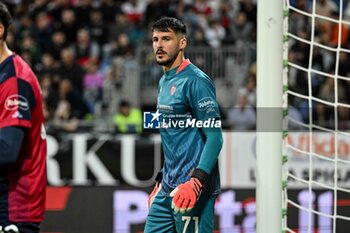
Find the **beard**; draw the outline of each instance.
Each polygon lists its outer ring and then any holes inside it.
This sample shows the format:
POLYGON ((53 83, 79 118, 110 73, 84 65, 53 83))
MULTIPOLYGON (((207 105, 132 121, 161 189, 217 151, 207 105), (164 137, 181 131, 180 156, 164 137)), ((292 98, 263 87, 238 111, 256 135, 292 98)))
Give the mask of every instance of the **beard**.
POLYGON ((165 60, 158 60, 156 57, 156 61, 158 65, 165 66, 170 66, 176 59, 179 53, 179 51, 175 52, 177 53, 171 54, 169 55, 170 54, 166 54, 169 58, 165 60))

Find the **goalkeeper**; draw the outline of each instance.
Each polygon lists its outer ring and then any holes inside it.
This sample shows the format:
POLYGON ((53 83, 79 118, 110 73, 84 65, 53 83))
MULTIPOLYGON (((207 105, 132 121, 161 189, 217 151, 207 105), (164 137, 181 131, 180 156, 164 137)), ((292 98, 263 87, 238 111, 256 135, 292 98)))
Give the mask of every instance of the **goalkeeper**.
POLYGON ((156 62, 163 67, 164 73, 159 83, 157 111, 155 118, 159 115, 161 122, 176 122, 165 127, 161 127, 160 132, 165 159, 164 167, 157 177, 157 182, 149 198, 149 212, 145 227, 145 233, 180 232, 212 233, 214 229, 214 206, 216 198, 220 191, 220 180, 218 166, 218 157, 223 142, 221 128, 220 116, 213 82, 206 74, 184 57, 184 50, 187 44, 186 27, 183 22, 175 18, 163 17, 152 25, 152 39, 156 62), (181 124, 180 121, 186 122, 187 118, 192 122, 216 122, 208 127, 197 123, 195 127, 181 124))

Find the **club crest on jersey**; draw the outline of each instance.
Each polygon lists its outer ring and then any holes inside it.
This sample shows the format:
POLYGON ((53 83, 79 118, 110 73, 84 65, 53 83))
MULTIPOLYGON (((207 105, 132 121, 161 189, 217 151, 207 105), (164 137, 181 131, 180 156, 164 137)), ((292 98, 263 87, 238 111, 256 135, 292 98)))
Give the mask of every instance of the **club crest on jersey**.
POLYGON ((172 85, 170 90, 170 94, 173 95, 174 94, 176 90, 176 86, 174 85, 172 85))
POLYGON ((20 95, 16 94, 15 94, 7 97, 5 101, 5 109, 10 110, 20 109, 23 110, 28 110, 29 108, 29 104, 28 100, 24 97, 20 95))

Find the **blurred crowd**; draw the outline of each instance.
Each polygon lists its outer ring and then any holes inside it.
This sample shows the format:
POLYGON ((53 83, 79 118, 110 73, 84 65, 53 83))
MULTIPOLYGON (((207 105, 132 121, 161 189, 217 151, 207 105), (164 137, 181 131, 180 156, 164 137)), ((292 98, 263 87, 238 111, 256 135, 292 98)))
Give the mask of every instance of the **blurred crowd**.
MULTIPOLYGON (((62 127, 66 130, 75 131, 79 123, 92 121, 100 116, 103 109, 109 107, 110 101, 109 96, 120 84, 117 78, 113 60, 120 59, 134 59, 140 46, 150 46, 150 25, 157 19, 164 15, 178 17, 184 20, 187 25, 190 46, 204 46, 214 49, 227 45, 240 46, 242 42, 254 46, 256 41, 257 13, 257 5, 255 0, 52 0, 8 0, 7 3, 14 17, 12 30, 8 37, 8 45, 29 63, 37 75, 43 91, 46 120, 62 127)), ((339 25, 339 1, 317 0, 314 8, 317 16, 313 18, 292 9, 289 15, 289 30, 296 38, 290 37, 289 61, 294 64, 289 70, 289 87, 291 91, 308 96, 313 96, 311 113, 313 122, 324 127, 334 127, 334 118, 339 117, 338 128, 348 128, 349 109, 346 105, 350 103, 350 84, 348 78, 350 74, 350 62, 349 55, 350 43, 349 26, 346 22, 339 25), (335 109, 331 103, 335 101, 343 104, 335 109), (313 72, 307 72, 302 68, 311 68, 313 72), (313 42, 312 48, 304 40, 313 42), (341 48, 339 53, 335 48, 341 48)), ((240 130, 254 129, 256 120, 256 65, 254 55, 243 84, 239 89, 237 99, 232 101, 232 108, 223 110, 228 127, 240 130)), ((308 99, 290 95, 289 103, 295 107, 291 111, 297 120, 307 122, 311 119, 308 99)), ((309 13, 313 11, 312 1, 304 0, 293 0, 291 5, 304 12, 309 13)), ((343 20, 350 20, 350 7, 345 4, 341 15, 343 20)), ((120 109, 110 121, 114 122, 120 109)), ((141 109, 143 106, 131 106, 141 109)))
MULTIPOLYGON (((184 20, 188 27, 189 46, 203 46, 214 49, 226 46, 250 46, 254 48, 256 42, 257 14, 257 4, 255 0, 51 0, 7 0, 9 7, 14 16, 12 32, 8 35, 8 43, 11 49, 22 56, 36 72, 42 88, 44 98, 45 116, 47 121, 74 132, 81 122, 89 122, 99 117, 104 108, 108 108, 110 103, 109 95, 120 85, 114 66, 120 60, 135 59, 140 46, 151 46, 150 25, 163 15, 179 17, 184 20)), ((334 124, 335 110, 340 121, 339 127, 346 127, 349 116, 348 108, 345 106, 336 108, 318 100, 350 104, 350 84, 347 78, 350 74, 348 49, 350 48, 349 25, 344 23, 340 26, 335 20, 339 19, 339 1, 317 0, 314 12, 322 17, 313 18, 291 9, 289 16, 289 31, 299 39, 290 38, 289 42, 290 48, 289 61, 302 68, 290 67, 289 84, 290 90, 307 96, 311 95, 315 97, 311 108, 312 118, 315 123, 327 127, 334 124), (311 80, 304 68, 311 68, 316 72, 311 72, 311 80), (302 40, 313 40, 313 47, 302 40), (340 53, 335 51, 337 47, 343 48, 340 53), (340 77, 335 83, 334 75, 340 77)), ((231 108, 223 110, 226 126, 233 129, 244 130, 255 129, 256 115, 256 76, 255 51, 253 48, 248 71, 242 84, 238 89, 237 99, 232 102, 231 108)), ((298 121, 309 122, 310 105, 306 99, 290 95, 289 103, 295 107, 290 112, 298 121)), ((304 0, 293 0, 291 5, 306 13, 312 13, 312 1, 304 0)), ((121 100, 117 111, 110 121, 117 123, 118 114, 123 114, 119 108, 125 106, 142 109, 142 105, 132 107, 127 100, 121 100)), ((345 20, 350 18, 350 8, 343 6, 342 16, 345 20)), ((140 132, 139 125, 133 128, 133 132, 140 132)), ((135 119, 143 119, 138 115, 135 119)))
MULTIPOLYGON (((136 55, 138 48, 143 45, 151 46, 150 34, 150 25, 161 16, 174 16, 183 19, 188 27, 188 35, 190 39, 190 46, 206 46, 214 49, 226 45, 233 45, 241 41, 255 43, 256 39, 256 2, 252 0, 51 0, 8 0, 7 3, 13 16, 13 26, 12 31, 8 36, 8 45, 12 49, 29 63, 37 75, 43 91, 46 122, 55 123, 66 130, 75 131, 80 123, 95 120, 101 113, 101 109, 108 107, 109 101, 106 96, 111 87, 119 86, 113 71, 113 59, 133 59, 136 55)), ((255 85, 255 78, 253 74, 247 86, 255 85)), ((247 95, 247 100, 254 103, 255 99, 247 95)), ((120 107, 128 101, 121 100, 120 107)), ((118 111, 112 120, 116 122, 118 111)), ((130 93, 131 96, 139 93, 130 93)), ((143 106, 132 106, 140 108, 143 106)))
POLYGON ((350 85, 349 79, 350 75, 350 49, 349 25, 350 19, 350 8, 346 1, 343 1, 342 11, 339 10, 341 1, 317 0, 314 9, 311 1, 303 0, 294 0, 291 5, 303 12, 291 10, 289 14, 289 31, 294 37, 290 37, 289 61, 294 64, 289 70, 289 87, 291 91, 301 94, 307 97, 314 97, 310 103, 308 99, 299 96, 289 95, 289 103, 294 106, 299 113, 298 118, 307 123, 311 120, 315 125, 331 129, 335 129, 335 118, 338 118, 338 129, 345 130, 349 129, 350 85), (315 17, 310 17, 305 14, 310 14, 314 11, 315 17), (333 105, 339 103, 336 109, 333 105), (312 41, 311 45, 305 41, 312 41), (304 70, 309 68, 311 72, 304 70))

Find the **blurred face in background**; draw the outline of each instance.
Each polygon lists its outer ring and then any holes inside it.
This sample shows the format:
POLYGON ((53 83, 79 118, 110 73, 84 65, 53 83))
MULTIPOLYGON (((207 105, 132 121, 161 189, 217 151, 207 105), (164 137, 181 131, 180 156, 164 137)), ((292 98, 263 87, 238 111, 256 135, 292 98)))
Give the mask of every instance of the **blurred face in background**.
POLYGON ((118 40, 118 46, 122 47, 126 47, 129 46, 130 42, 129 44, 129 38, 127 34, 123 33, 119 35, 118 40))
POLYGON ((90 41, 90 36, 88 31, 84 29, 82 29, 78 31, 77 36, 77 41, 78 45, 84 44, 88 44, 90 41))
POLYGON ((65 49, 61 51, 61 58, 63 63, 67 65, 75 64, 74 63, 75 56, 73 51, 69 49, 65 49))
POLYGON ((49 27, 50 23, 50 21, 48 15, 45 13, 41 13, 37 15, 36 20, 36 25, 39 30, 44 30, 49 27))
POLYGON ((52 41, 55 43, 53 44, 59 45, 63 45, 66 41, 66 40, 65 36, 63 32, 57 31, 59 32, 55 32, 52 36, 52 41))
POLYGON ((62 22, 65 24, 73 24, 75 21, 75 14, 73 10, 67 9, 63 11, 62 14, 62 22))
POLYGON ((59 94, 60 98, 64 99, 67 95, 72 89, 72 85, 70 81, 66 79, 64 79, 60 82, 59 87, 59 94))
POLYGON ((41 59, 43 66, 49 68, 53 66, 54 64, 54 60, 51 54, 45 53, 42 55, 42 59, 41 59))

